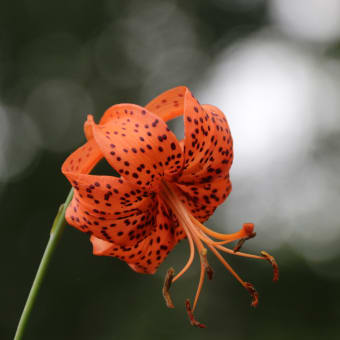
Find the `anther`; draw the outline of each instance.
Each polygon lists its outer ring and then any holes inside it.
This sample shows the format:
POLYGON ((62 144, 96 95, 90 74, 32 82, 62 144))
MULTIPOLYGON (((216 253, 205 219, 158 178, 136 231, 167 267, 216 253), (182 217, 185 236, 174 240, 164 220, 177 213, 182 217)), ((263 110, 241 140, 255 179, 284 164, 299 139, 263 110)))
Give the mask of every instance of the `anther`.
POLYGON ((207 258, 207 250, 206 248, 202 248, 200 252, 200 256, 209 280, 212 280, 214 271, 213 270, 211 266, 209 264, 207 258))
POLYGON ((185 302, 187 314, 188 314, 191 325, 197 327, 202 328, 206 328, 206 325, 203 324, 199 322, 194 318, 193 311, 192 311, 189 299, 186 299, 186 302, 185 302))
POLYGON ((233 250, 234 252, 238 252, 247 240, 248 240, 256 236, 256 233, 254 233, 250 236, 248 236, 244 238, 240 239, 236 245, 233 250))
POLYGON ((212 280, 214 272, 212 268, 208 263, 205 267, 205 270, 207 274, 208 280, 212 280))
POLYGON ((261 251, 261 255, 265 257, 268 262, 271 263, 271 264, 273 268, 273 282, 277 282, 279 278, 279 270, 278 265, 275 259, 275 258, 265 251, 261 251))
POLYGON ((162 291, 166 304, 168 308, 175 308, 170 295, 169 290, 171 286, 174 275, 175 272, 173 268, 169 268, 165 277, 164 283, 162 291))
POLYGON ((250 294, 252 298, 252 301, 251 306, 253 307, 257 307, 259 301, 259 297, 258 292, 257 292, 252 284, 247 282, 243 282, 245 283, 245 287, 248 291, 250 294))

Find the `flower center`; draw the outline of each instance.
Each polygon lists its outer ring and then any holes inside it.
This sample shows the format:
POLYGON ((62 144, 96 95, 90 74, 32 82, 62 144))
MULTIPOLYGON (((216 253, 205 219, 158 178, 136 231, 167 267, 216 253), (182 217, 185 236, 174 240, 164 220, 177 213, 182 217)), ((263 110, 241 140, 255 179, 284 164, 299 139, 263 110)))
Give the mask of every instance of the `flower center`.
POLYGON ((177 195, 171 184, 163 181, 162 184, 161 197, 168 205, 176 216, 187 237, 190 249, 190 253, 188 261, 179 273, 175 277, 173 268, 170 268, 167 273, 163 289, 163 294, 168 307, 173 308, 174 306, 170 297, 169 292, 170 286, 186 272, 193 262, 196 249, 200 257, 201 270, 200 277, 192 309, 189 300, 186 300, 186 308, 192 325, 199 327, 206 327, 194 319, 193 313, 197 305, 198 299, 204 283, 205 276, 207 273, 208 279, 212 279, 213 275, 213 271, 207 260, 207 247, 213 252, 220 261, 252 296, 252 306, 256 306, 258 302, 258 294, 251 283, 243 281, 222 256, 219 251, 235 255, 257 259, 266 260, 270 262, 274 269, 274 281, 278 280, 278 268, 274 258, 265 252, 261 252, 261 256, 238 252, 245 241, 255 236, 253 223, 245 223, 242 229, 235 233, 231 234, 223 234, 215 232, 211 230, 199 222, 188 210, 177 195), (239 240, 233 250, 222 245, 239 240), (217 239, 216 241, 210 237, 217 239))

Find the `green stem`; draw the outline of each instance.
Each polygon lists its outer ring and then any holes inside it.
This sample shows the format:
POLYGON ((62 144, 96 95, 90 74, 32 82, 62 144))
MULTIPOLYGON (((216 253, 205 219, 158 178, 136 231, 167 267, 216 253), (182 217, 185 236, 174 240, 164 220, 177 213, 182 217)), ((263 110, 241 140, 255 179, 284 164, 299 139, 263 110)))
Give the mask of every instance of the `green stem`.
POLYGON ((65 225, 66 227, 65 215, 65 211, 71 200, 73 195, 73 189, 71 189, 64 204, 61 205, 55 218, 50 232, 50 237, 41 261, 36 275, 28 297, 23 311, 18 325, 14 340, 21 340, 22 338, 33 307, 42 282, 47 271, 48 266, 54 252, 63 232, 65 225))

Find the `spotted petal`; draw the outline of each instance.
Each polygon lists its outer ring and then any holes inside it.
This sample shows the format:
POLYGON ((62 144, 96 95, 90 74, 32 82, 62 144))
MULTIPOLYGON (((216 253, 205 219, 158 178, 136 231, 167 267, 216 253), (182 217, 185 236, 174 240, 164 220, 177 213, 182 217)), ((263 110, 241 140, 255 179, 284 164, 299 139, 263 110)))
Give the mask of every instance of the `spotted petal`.
POLYGON ((154 224, 155 215, 157 208, 153 202, 151 202, 147 209, 137 211, 134 209, 128 214, 117 215, 113 214, 108 215, 104 211, 98 210, 92 206, 86 207, 81 200, 78 193, 75 193, 74 198, 67 210, 66 215, 66 219, 69 223, 82 231, 89 232, 97 237, 120 245, 125 246, 135 243, 143 239, 152 232, 152 227, 154 224))
POLYGON ((93 245, 93 252, 95 255, 110 256, 116 257, 127 262, 132 269, 138 272, 153 274, 164 260, 173 248, 185 235, 183 229, 179 226, 175 217, 164 204, 161 199, 158 199, 158 208, 157 217, 151 234, 144 239, 136 243, 132 246, 120 246, 114 243, 105 241, 94 236, 91 237, 91 241, 93 245))
POLYGON ((91 140, 79 148, 68 157, 65 161, 62 166, 62 173, 67 177, 69 181, 73 184, 79 174, 88 174, 99 161, 103 157, 95 141, 91 140))
POLYGON ((105 114, 104 124, 97 125, 90 119, 88 123, 92 126, 93 135, 101 151, 106 159, 117 172, 129 182, 141 188, 140 190, 157 191, 161 180, 164 178, 169 179, 181 171, 183 163, 183 155, 177 139, 164 122, 158 117, 139 106, 130 104, 120 104, 110 108, 105 114))
POLYGON ((190 92, 188 88, 184 86, 180 86, 175 88, 174 88, 164 92, 155 98, 146 105, 145 108, 153 113, 157 115, 166 122, 167 121, 175 118, 183 114, 184 108, 184 97, 186 92, 188 91, 190 92))
POLYGON ((123 178, 119 178, 111 176, 100 176, 87 174, 102 157, 101 153, 94 139, 90 139, 86 144, 79 148, 67 158, 62 167, 62 171, 69 180, 75 190, 74 196, 66 212, 66 219, 68 223, 83 231, 88 232, 108 241, 113 241, 119 244, 128 244, 145 237, 151 233, 152 217, 157 207, 154 201, 155 194, 141 190, 130 184, 123 178))
MULTIPOLYGON (((205 111, 209 121, 209 125, 213 133, 210 134, 209 159, 205 158, 202 162, 204 166, 199 172, 195 173, 196 176, 202 178, 206 177, 223 178, 229 174, 229 170, 232 164, 233 158, 233 142, 228 123, 224 114, 217 107, 210 105, 202 105, 203 110, 205 111)), ((205 140, 204 135, 201 139, 205 140)))
POLYGON ((216 178, 221 179, 227 175, 231 165, 233 157, 232 148, 232 139, 227 121, 223 113, 216 107, 209 105, 201 105, 193 95, 188 88, 182 86, 166 91, 154 99, 146 106, 149 110, 158 115, 166 121, 174 118, 182 114, 183 115, 185 130, 184 148, 185 166, 181 177, 177 180, 183 183, 190 182, 209 182, 216 178))
POLYGON ((182 184, 176 183, 173 187, 176 191, 181 200, 194 217, 201 222, 206 221, 214 212, 217 207, 222 204, 231 192, 232 186, 228 176, 224 179, 215 180, 208 183, 182 184))

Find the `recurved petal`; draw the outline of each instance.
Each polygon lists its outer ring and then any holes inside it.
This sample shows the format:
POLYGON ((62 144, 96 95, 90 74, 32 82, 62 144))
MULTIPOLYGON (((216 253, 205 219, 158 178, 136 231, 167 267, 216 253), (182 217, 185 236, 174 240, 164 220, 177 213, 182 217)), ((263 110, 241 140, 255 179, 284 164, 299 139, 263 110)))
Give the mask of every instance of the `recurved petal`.
POLYGON ((111 176, 106 176, 79 174, 69 174, 68 177, 75 190, 79 195, 80 202, 83 207, 91 211, 101 211, 107 215, 118 216, 122 216, 129 215, 134 212, 143 211, 149 209, 155 194, 145 191, 140 190, 139 188, 129 183, 123 178, 111 176))
POLYGON ((132 269, 140 273, 146 273, 153 274, 179 240, 185 237, 184 231, 178 225, 178 223, 173 215, 168 211, 163 202, 159 199, 158 211, 155 224, 151 234, 141 241, 136 243, 132 246, 127 247, 118 245, 113 243, 104 242, 92 236, 91 241, 93 245, 93 250, 95 255, 113 256, 127 262, 132 269))
POLYGON ((79 196, 80 203, 85 209, 101 211, 106 215, 123 216, 129 214, 134 211, 144 211, 148 209, 154 198, 154 194, 144 191, 128 183, 125 179, 111 176, 101 176, 88 174, 96 164, 102 157, 102 155, 94 139, 91 140, 71 154, 66 160, 62 166, 62 171, 76 191, 79 196))
POLYGON ((174 88, 164 92, 155 98, 146 105, 145 108, 162 118, 165 122, 166 121, 176 118, 178 116, 183 115, 184 109, 184 97, 186 92, 188 91, 190 92, 188 88, 184 86, 180 86, 175 88, 174 88))
POLYGON ((80 174, 88 174, 92 169, 99 161, 103 157, 99 148, 94 140, 90 140, 85 144, 72 153, 64 162, 62 166, 62 172, 69 180, 73 185, 72 181, 74 181, 76 176, 80 174))
POLYGON ((185 151, 185 166, 179 181, 187 182, 193 180, 196 182, 209 182, 217 178, 224 178, 228 173, 231 162, 230 157, 232 157, 232 142, 228 125, 224 115, 216 108, 209 105, 201 106, 197 100, 187 91, 185 97, 184 113, 185 135, 184 145, 185 151))
POLYGON ((184 180, 190 180, 196 173, 201 171, 204 166, 204 162, 208 160, 211 155, 210 155, 208 135, 212 134, 211 123, 207 114, 188 88, 184 87, 177 87, 163 93, 151 101, 146 107, 148 108, 154 113, 167 120, 172 119, 180 115, 185 115, 183 116, 185 130, 184 147, 184 155, 185 163, 183 177, 184 175, 184 180))
POLYGON ((185 130, 184 149, 185 165, 184 170, 179 181, 183 181, 208 182, 215 179, 223 178, 228 172, 232 162, 232 140, 228 124, 224 115, 218 108, 210 105, 201 105, 187 87, 177 87, 163 93, 154 99, 146 106, 149 110, 163 118, 165 121, 183 115, 185 130))
POLYGON ((193 216, 201 222, 203 222, 209 218, 214 212, 217 207, 222 204, 231 192, 232 186, 228 175, 226 178, 217 180, 207 183, 193 183, 180 184, 178 183, 173 186, 181 200, 186 206, 193 216))
POLYGON ((204 166, 201 171, 196 173, 196 176, 200 177, 205 176, 211 176, 215 178, 222 178, 228 174, 233 160, 233 142, 228 123, 226 118, 222 111, 215 106, 204 104, 202 107, 208 115, 211 122, 211 128, 214 132, 210 139, 210 145, 209 160, 204 162, 204 166))
POLYGON ((98 238, 124 246, 134 244, 143 239, 150 234, 155 223, 155 215, 157 211, 157 205, 153 202, 151 202, 150 206, 142 211, 134 209, 130 210, 129 214, 127 209, 124 214, 119 212, 111 214, 93 207, 84 205, 78 193, 75 192, 74 197, 66 212, 66 219, 69 224, 85 232, 89 232, 98 238))
POLYGON ((151 220, 157 207, 154 201, 155 194, 141 190, 130 184, 123 178, 119 178, 111 176, 100 176, 87 174, 102 157, 101 153, 95 141, 92 139, 78 149, 67 158, 62 167, 62 171, 75 189, 75 193, 71 203, 68 208, 66 214, 66 218, 69 224, 85 232, 90 232, 100 238, 122 244, 127 244, 143 238, 150 233, 151 220))
POLYGON ((111 165, 123 177, 132 184, 139 186, 142 190, 157 191, 162 178, 170 178, 181 171, 183 163, 183 155, 181 149, 175 136, 168 128, 164 121, 154 114, 139 106, 131 104, 119 104, 110 108, 105 114, 104 124, 96 125, 90 116, 88 123, 92 126, 94 138, 104 156, 111 165))
POLYGON ((113 247, 117 247, 117 245, 115 245, 111 242, 98 238, 92 235, 91 234, 90 240, 92 244, 93 248, 93 254, 96 255, 100 256, 102 255, 104 256, 110 252, 110 251, 113 247))

